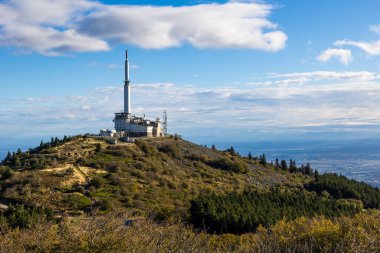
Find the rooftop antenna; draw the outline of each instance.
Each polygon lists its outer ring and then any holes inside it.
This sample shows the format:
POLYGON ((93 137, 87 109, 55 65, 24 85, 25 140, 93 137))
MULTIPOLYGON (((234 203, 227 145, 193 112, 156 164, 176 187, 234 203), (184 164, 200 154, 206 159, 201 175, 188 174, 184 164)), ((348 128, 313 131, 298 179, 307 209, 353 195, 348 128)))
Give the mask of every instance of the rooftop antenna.
POLYGON ((168 110, 164 109, 163 114, 163 130, 165 136, 167 133, 167 111, 168 110))

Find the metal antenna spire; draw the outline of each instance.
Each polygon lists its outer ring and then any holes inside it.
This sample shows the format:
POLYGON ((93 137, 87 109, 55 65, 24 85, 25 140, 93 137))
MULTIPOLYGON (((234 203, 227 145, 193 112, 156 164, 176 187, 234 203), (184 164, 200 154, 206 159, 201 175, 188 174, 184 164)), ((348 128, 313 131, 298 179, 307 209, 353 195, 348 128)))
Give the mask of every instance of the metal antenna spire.
POLYGON ((167 132, 167 111, 168 110, 164 109, 163 114, 163 132, 166 136, 167 132))

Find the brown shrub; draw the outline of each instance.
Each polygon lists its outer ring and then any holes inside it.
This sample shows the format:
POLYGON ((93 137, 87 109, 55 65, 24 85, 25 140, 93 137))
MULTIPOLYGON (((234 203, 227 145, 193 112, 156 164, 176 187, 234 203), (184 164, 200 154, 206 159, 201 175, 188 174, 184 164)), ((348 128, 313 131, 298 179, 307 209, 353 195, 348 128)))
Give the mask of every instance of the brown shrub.
POLYGON ((195 233, 188 227, 181 224, 164 223, 158 224, 146 219, 128 219, 127 213, 114 211, 106 215, 84 219, 65 219, 58 224, 50 222, 41 222, 32 229, 15 229, 5 228, 0 231, 0 252, 44 252, 48 253, 53 252, 59 253, 68 252, 185 252, 298 252, 349 252, 379 252, 380 246, 380 219, 379 214, 360 214, 353 218, 341 218, 334 221, 319 217, 310 219, 302 218, 292 221, 281 221, 268 229, 261 226, 256 234, 233 235, 229 234, 217 235, 207 235, 203 233, 195 233))

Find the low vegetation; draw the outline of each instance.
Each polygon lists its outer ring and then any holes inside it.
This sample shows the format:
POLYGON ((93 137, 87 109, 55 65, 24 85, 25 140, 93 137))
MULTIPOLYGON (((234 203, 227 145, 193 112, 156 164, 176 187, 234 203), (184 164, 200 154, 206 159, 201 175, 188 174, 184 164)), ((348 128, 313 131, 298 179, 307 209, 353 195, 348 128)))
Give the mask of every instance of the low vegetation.
POLYGON ((40 208, 32 207, 32 208, 21 205, 10 205, 6 210, 0 213, 0 228, 8 227, 13 228, 32 228, 36 226, 39 222, 48 220, 52 218, 53 214, 51 211, 40 208))
POLYGON ((379 189, 333 174, 320 174, 308 164, 297 166, 295 161, 276 160, 272 163, 267 162, 265 155, 242 157, 232 147, 224 151, 193 144, 175 136, 165 138, 141 139, 133 143, 109 144, 106 140, 82 136, 54 138, 34 149, 9 153, 0 166, 0 201, 8 204, 9 208, 0 212, 0 252, 379 252, 379 189))
POLYGON ((43 252, 47 253, 74 252, 102 252, 106 253, 131 252, 239 252, 265 253, 270 252, 321 252, 354 253, 358 252, 375 253, 380 247, 380 215, 373 213, 361 214, 351 217, 342 217, 335 219, 328 219, 322 216, 310 218, 299 218, 293 221, 281 220, 274 225, 267 228, 260 226, 256 233, 249 233, 238 236, 231 234, 213 235, 202 232, 194 232, 189 226, 178 223, 170 223, 158 224, 148 219, 137 220, 127 225, 123 225, 129 217, 123 212, 114 211, 104 215, 89 216, 85 219, 74 218, 70 219, 66 218, 59 222, 42 221, 29 228, 21 229, 8 227, 0 222, 0 252, 43 252))

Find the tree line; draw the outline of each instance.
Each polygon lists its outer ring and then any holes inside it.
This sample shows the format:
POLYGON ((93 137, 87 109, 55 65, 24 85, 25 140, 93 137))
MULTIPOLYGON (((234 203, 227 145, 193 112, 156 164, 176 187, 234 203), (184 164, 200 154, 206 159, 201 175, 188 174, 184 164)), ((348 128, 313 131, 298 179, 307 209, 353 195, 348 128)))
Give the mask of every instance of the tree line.
POLYGON ((37 157, 33 157, 36 159, 30 159, 34 155, 38 154, 42 151, 51 148, 59 146, 70 141, 74 139, 75 137, 64 136, 62 139, 51 137, 50 142, 45 142, 41 140, 40 144, 37 148, 30 149, 24 152, 20 148, 15 152, 8 152, 6 156, 0 164, 8 167, 12 170, 17 170, 25 168, 28 169, 40 169, 45 167, 46 163, 53 162, 55 161, 46 161, 43 159, 37 159, 37 157))
POLYGON ((360 211, 359 206, 341 200, 329 199, 324 198, 302 191, 282 191, 277 188, 266 192, 251 191, 251 190, 240 193, 234 192, 223 195, 217 195, 213 193, 206 195, 201 195, 192 201, 190 210, 191 218, 191 222, 196 228, 204 229, 209 232, 222 233, 234 233, 238 234, 250 232, 254 232, 259 225, 269 226, 284 218, 292 220, 298 217, 312 217, 316 215, 323 215, 330 218, 343 215, 347 216, 351 216, 360 211))
POLYGON ((327 173, 319 176, 313 181, 305 186, 305 188, 311 191, 314 191, 320 194, 326 190, 331 196, 335 198, 358 199, 362 201, 365 208, 380 208, 380 190, 365 183, 357 181, 335 173, 327 173))

